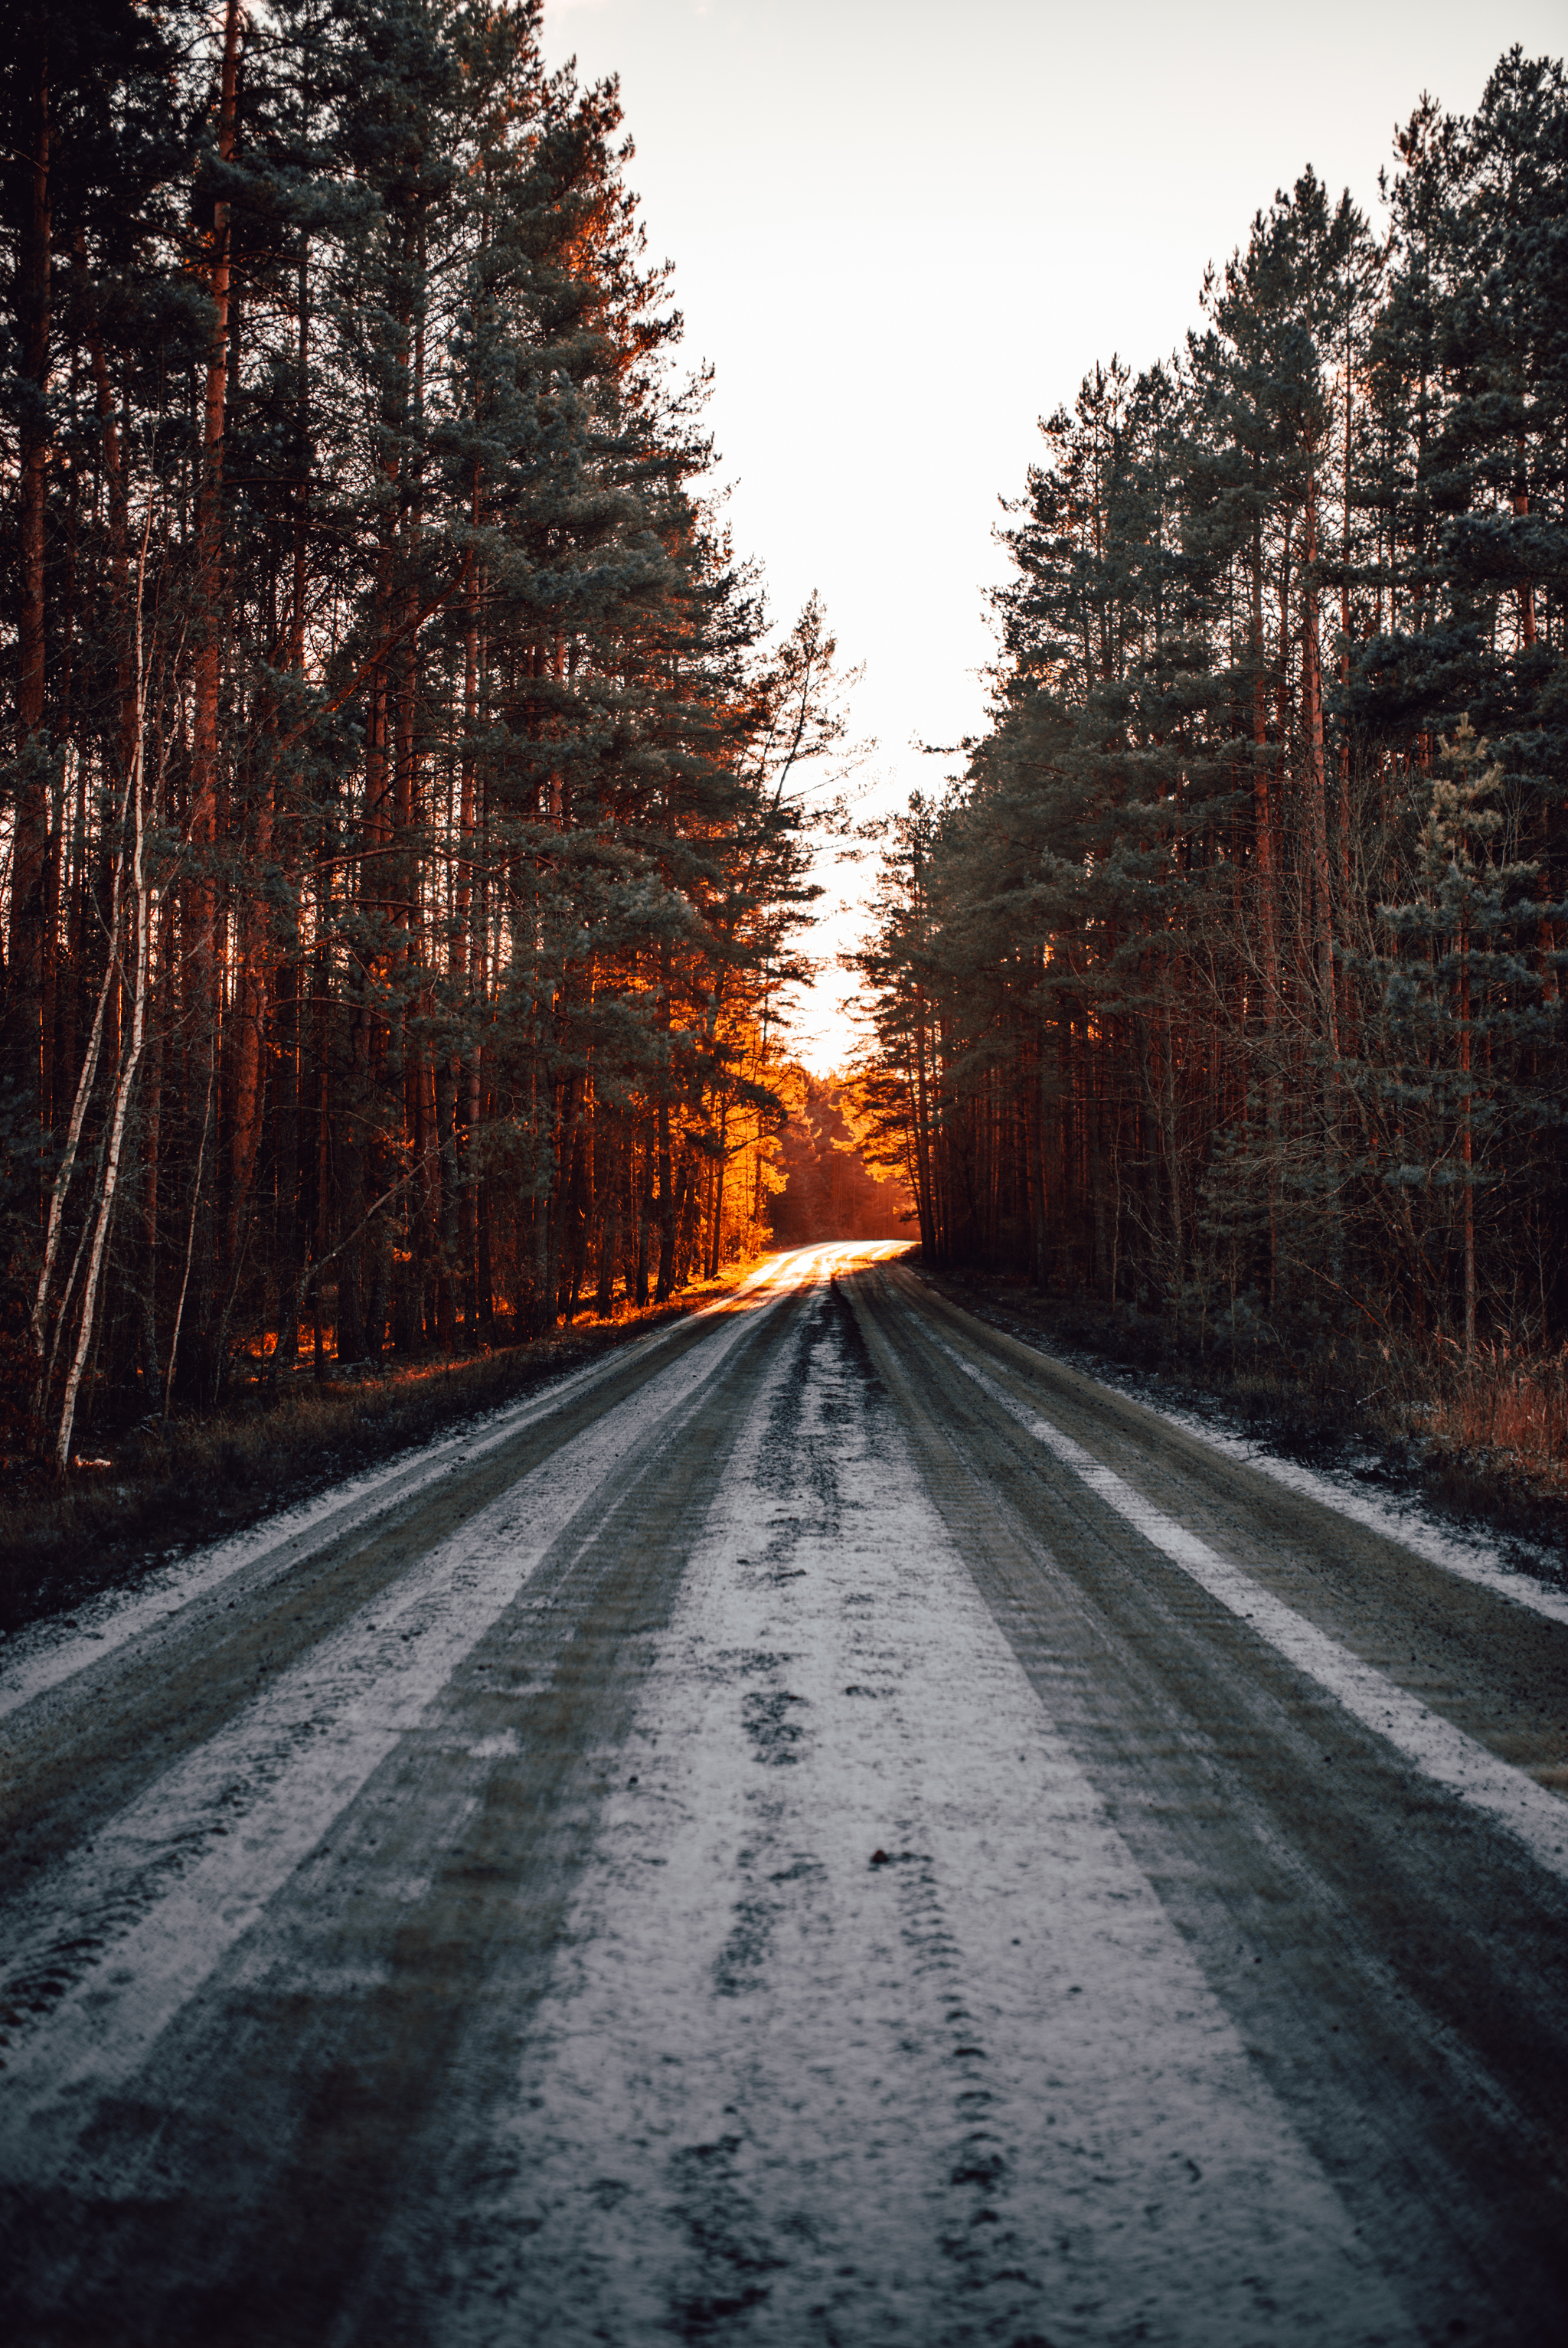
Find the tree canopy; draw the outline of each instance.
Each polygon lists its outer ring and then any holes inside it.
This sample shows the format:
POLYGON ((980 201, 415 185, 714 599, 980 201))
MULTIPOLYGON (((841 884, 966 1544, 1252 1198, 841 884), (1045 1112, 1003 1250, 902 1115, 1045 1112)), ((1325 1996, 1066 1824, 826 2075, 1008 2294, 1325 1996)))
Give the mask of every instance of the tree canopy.
POLYGON ((1228 263, 1210 272, 1185 348, 1137 376, 1117 359, 1090 369, 1073 405, 1043 419, 1043 453, 1008 511, 992 709, 960 782, 889 827, 874 926, 860 961, 875 1011, 872 1084, 885 1154, 912 1169, 927 1252, 1181 1312, 1310 1314, 1478 1343, 1478 1329, 1552 1336, 1567 1311, 1563 990, 1568 880, 1568 96, 1561 63, 1508 51, 1469 118, 1422 99, 1398 138, 1386 239, 1308 170, 1258 213, 1228 263))
POLYGON ((239 1361, 284 1366, 310 1337, 344 1362, 546 1328, 583 1295, 642 1302, 756 1242, 779 1122, 779 1012, 813 893, 802 778, 841 736, 831 632, 815 602, 781 634, 722 525, 699 376, 682 376, 668 272, 649 265, 630 193, 617 91, 542 67, 536 0, 278 0, 264 12, 89 0, 66 11, 5 6, 0 170, 13 331, 5 351, 9 718, 0 1123, 9 1262, 8 1409, 66 1463, 80 1400, 135 1414, 217 1395, 239 1361))

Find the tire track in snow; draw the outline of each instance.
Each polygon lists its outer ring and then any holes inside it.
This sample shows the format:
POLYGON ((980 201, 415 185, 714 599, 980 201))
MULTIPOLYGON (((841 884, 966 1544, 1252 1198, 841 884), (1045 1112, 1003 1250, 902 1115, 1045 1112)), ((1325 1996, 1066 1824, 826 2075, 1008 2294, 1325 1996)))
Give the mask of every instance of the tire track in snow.
MULTIPOLYGON (((1438 1787, 1150 1543, 930 1344, 932 1315, 903 1308, 898 1274, 857 1284, 857 1308, 944 1521, 1024 1667, 1298 2130, 1336 2182, 1425 2333, 1442 2338, 1456 2312, 1490 2340, 1532 2348, 1555 2321, 1563 2285, 1562 2085, 1568 2077, 1564 1889, 1489 1817, 1438 1787)), ((1217 1513, 1232 1548, 1256 1537, 1244 1508, 1228 1508, 1223 1468, 1162 1451, 1156 1428, 1146 1471, 1206 1524, 1217 1513)), ((1417 1589, 1434 1607, 1452 1593, 1454 1622, 1418 1620, 1449 1663, 1495 1669, 1484 1641, 1518 1622, 1436 1575, 1417 1589)), ((1320 1603, 1318 1581, 1378 1569, 1360 1547, 1342 1567, 1322 1511, 1308 1509, 1299 1528, 1278 1517, 1284 1587, 1320 1603)), ((1005 1376, 1013 1355, 982 1329, 964 1341, 1005 1376)), ((1123 1417, 1108 1413, 1102 1437, 1122 1460, 1139 1458, 1123 1417)), ((1088 1441, 1100 1429, 1074 1390, 1069 1404, 1088 1441)), ((1380 1603, 1406 1589, 1396 1570, 1380 1603)))
MULTIPOLYGON (((76 2115, 136 2071, 158 2035, 245 1932, 396 1744, 416 1727, 441 1686, 579 1512, 665 1442, 756 1323, 743 1313, 703 1347, 657 1375, 641 1392, 505 1494, 266 1689, 229 1725, 169 1769, 85 1849, 73 1853, 5 1914, 4 1952, 14 2024, 5 2064, 6 2136, 29 2167, 36 2163, 44 2113, 57 2115, 51 2136, 64 2142, 76 2115)), ((775 1310, 793 1291, 783 1283, 767 1292, 756 1310, 775 1310)))
POLYGON ((930 1338, 957 1368, 1139 1533, 1376 1735, 1385 1739, 1435 1784, 1485 1814, 1512 1835, 1548 1872, 1568 1881, 1568 1807, 1560 1797, 1500 1758, 1371 1665, 1363 1662, 1223 1558, 1196 1534, 1161 1511, 1118 1474, 934 1334, 930 1338))
POLYGON ((172 1618, 192 1602, 243 1575, 248 1597, 293 1569, 345 1527, 356 1526, 427 1489, 460 1464, 470 1465, 605 1383, 623 1377, 678 1338, 688 1344, 706 1321, 749 1305, 758 1289, 779 1285, 811 1251, 802 1251, 780 1262, 770 1261, 726 1296, 551 1383, 546 1392, 480 1417, 479 1422, 358 1476, 150 1576, 130 1591, 108 1591, 72 1608, 72 1619, 86 1627, 67 1640, 55 1621, 31 1626, 7 1643, 0 1683, 0 1721, 88 1671, 97 1671, 139 1636, 172 1618))
POLYGON ((780 1357, 758 1396, 639 1705, 634 1770, 606 1803, 598 1849, 573 1908, 567 1959, 486 2156, 435 2210, 401 2273, 424 2272, 444 2343, 491 2342, 498 2319, 556 2343, 704 2333, 757 2343, 1008 2340, 1352 2343, 1411 2337, 1320 2169, 1298 2141, 1038 1702, 925 1496, 894 1417, 831 1307, 813 1329, 809 1366, 780 1357))

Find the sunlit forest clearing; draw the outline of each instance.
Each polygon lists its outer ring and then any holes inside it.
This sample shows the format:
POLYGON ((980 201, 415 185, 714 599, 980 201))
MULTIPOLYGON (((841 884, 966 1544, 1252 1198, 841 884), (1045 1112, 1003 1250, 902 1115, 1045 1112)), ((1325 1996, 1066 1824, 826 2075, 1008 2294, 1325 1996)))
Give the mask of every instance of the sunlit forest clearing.
POLYGON ((15 1506, 64 1542, 104 1537, 112 1466, 141 1525, 151 1492, 267 1477, 248 1454, 405 1441, 535 1364, 716 1291, 771 1246, 907 1234, 934 1274, 1078 1312, 1083 1339, 1429 1443, 1548 1498, 1560 1485, 1568 1386, 1563 975, 1568 960, 1568 98, 1561 66, 1509 51, 1468 116, 1412 95, 1378 227, 1306 170, 1261 209, 1195 294, 1192 334, 1165 365, 1093 364, 1011 505, 990 719, 957 780, 877 827, 851 804, 852 680, 821 604, 775 614, 755 550, 732 545, 670 279, 644 252, 615 90, 544 71, 533 5, 473 10, 447 0, 278 0, 266 10, 86 0, 66 11, 5 11, 7 691, 1 1126, 7 1246, 0 1429, 15 1506), (830 1081, 800 1066, 789 1022, 810 968, 819 860, 848 841, 871 855, 862 1057, 830 1081))

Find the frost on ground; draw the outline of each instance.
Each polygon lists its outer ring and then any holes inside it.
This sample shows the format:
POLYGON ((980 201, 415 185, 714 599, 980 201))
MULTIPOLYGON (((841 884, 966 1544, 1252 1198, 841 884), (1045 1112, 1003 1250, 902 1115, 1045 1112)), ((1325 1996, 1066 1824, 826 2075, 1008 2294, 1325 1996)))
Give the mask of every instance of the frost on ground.
POLYGON ((1568 1581, 1561 1560, 1542 1545, 1512 1534, 1504 1540, 1449 1521, 1411 1496, 1387 1498, 1367 1488, 1367 1474, 1382 1470, 1381 1457, 1370 1453, 1340 1466, 1317 1469, 1283 1457, 1253 1437, 1193 1409, 1174 1407, 1140 1392, 1138 1398, 1169 1423, 1194 1434, 1226 1456, 1245 1461, 1289 1490, 1330 1508, 1407 1548, 1431 1564, 1504 1596, 1548 1619, 1568 1623, 1568 1581))
MULTIPOLYGON (((126 1811, 17 1892, 0 1919, 0 2001, 18 2000, 5 2070, 12 2116, 35 2102, 29 2160, 37 2168, 46 2111, 51 2137, 65 2145, 92 2100, 132 2075, 163 2030, 240 1941, 400 1738, 414 1731, 453 1669, 521 1586, 553 1538, 659 1417, 713 1373, 747 1325, 737 1316, 708 1344, 658 1372, 636 1395, 515 1485, 259 1693, 224 1728, 171 1764, 126 1811)), ((253 1563, 269 1577, 292 1563, 301 1519, 290 1516, 284 1559, 231 1541, 191 1570, 186 1598, 253 1563)), ((470 1457, 515 1430, 526 1413, 511 1408, 487 1432, 450 1439, 425 1463, 390 1472, 396 1488, 441 1473, 457 1444, 470 1457)), ((138 1595, 107 1623, 110 1638, 147 1632, 146 1600, 138 1595)), ((9 1689, 17 1704, 49 1683, 46 1651, 9 1689)))
POLYGON ((442 2338, 492 2341, 500 2300, 514 2333, 562 2343, 708 2336, 765 2343, 1026 2342, 1351 2343, 1408 2336, 1328 2182, 1297 2139, 1027 1683, 929 1502, 845 1310, 826 1299, 762 1388, 660 1649, 572 1917, 567 1950, 510 2104, 412 2258, 440 2293, 442 2338))
POLYGON ((67 1618, 45 1618, 9 1636, 0 1630, 0 1720, 95 1663, 210 1592, 242 1577, 247 1592, 284 1575, 334 1529, 406 1498, 559 1409, 564 1399, 608 1379, 641 1355, 654 1354, 691 1321, 724 1313, 786 1282, 796 1258, 767 1259, 723 1298, 586 1364, 544 1376, 524 1398, 474 1414, 435 1440, 418 1441, 407 1450, 217 1540, 167 1558, 128 1587, 107 1588, 76 1603, 67 1618))
POLYGON ((1129 1367, 1071 1344, 1042 1344, 1039 1332, 1004 1316, 990 1316, 997 1325, 1048 1359, 1128 1396, 1171 1426, 1196 1436, 1220 1452, 1256 1468, 1287 1489, 1331 1509, 1408 1549, 1432 1565, 1499 1593, 1548 1619, 1568 1623, 1568 1569, 1561 1551, 1516 1533, 1500 1537, 1448 1518, 1412 1494, 1378 1492, 1376 1483, 1389 1478, 1389 1457, 1369 1446, 1334 1466, 1311 1467, 1285 1457, 1254 1434, 1217 1397, 1178 1405, 1169 1398, 1168 1384, 1150 1372, 1129 1367))

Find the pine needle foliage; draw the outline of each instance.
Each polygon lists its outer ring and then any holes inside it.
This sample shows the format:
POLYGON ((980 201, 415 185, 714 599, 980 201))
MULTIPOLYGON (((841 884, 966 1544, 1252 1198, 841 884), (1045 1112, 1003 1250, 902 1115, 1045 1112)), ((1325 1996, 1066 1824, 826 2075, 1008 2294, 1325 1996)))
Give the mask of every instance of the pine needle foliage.
POLYGON ((919 798, 887 830, 875 924, 860 958, 875 1036, 866 1077, 886 1156, 908 1170, 930 1260, 1025 1272, 1041 1287, 1157 1309, 1176 1328, 1319 1326, 1457 1346, 1559 1343, 1568 1312, 1563 975, 1568 958, 1568 91, 1561 64, 1508 51, 1470 118, 1423 99, 1398 137, 1385 241, 1309 170, 1254 217, 1245 240, 1202 287, 1202 319, 1174 358, 1137 376, 1114 357, 1042 424, 1043 448, 1005 529, 1013 573, 995 599, 999 648, 988 724, 944 799, 919 798))
POLYGON ((2 1438, 67 1463, 81 1428, 216 1404, 238 1371, 470 1348, 546 1331, 582 1300, 640 1305, 758 1244, 780 1101, 780 1021, 812 895, 807 777, 830 767, 842 730, 832 633, 815 602, 781 635, 722 527, 701 374, 683 375, 668 271, 650 264, 630 190, 617 89, 544 70, 536 0, 272 0, 266 10, 88 0, 67 11, 0 8, 0 176, 12 332, 4 353, 8 602, 0 1124, 8 1282, 2 1438))

